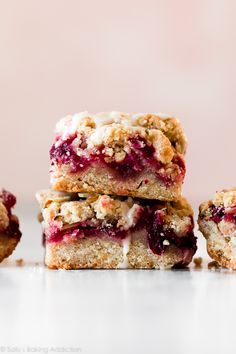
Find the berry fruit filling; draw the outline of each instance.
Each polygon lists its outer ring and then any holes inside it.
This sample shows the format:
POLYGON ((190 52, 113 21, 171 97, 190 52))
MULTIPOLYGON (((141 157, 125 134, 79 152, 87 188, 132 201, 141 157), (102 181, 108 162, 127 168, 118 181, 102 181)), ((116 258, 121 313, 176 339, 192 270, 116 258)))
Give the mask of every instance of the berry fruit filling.
POLYGON ((114 171, 118 178, 132 178, 137 176, 148 166, 156 171, 156 176, 164 185, 169 186, 177 182, 183 181, 185 174, 185 165, 181 155, 176 155, 173 160, 171 166, 171 172, 169 165, 165 165, 156 159, 154 155, 155 151, 153 145, 147 143, 145 139, 137 135, 129 139, 129 153, 125 153, 125 157, 121 161, 117 161, 109 156, 106 155, 106 150, 103 145, 96 149, 87 151, 86 142, 81 142, 81 144, 75 148, 75 142, 76 136, 73 136, 64 141, 59 146, 58 143, 53 145, 50 151, 50 157, 53 165, 54 163, 70 165, 70 172, 74 173, 82 171, 86 169, 91 165, 95 163, 100 163, 101 165, 105 165, 114 171))
POLYGON ((52 224, 49 229, 48 232, 46 231, 44 236, 47 242, 52 243, 60 242, 67 239, 91 237, 98 237, 102 234, 103 236, 107 236, 116 239, 121 240, 126 238, 128 234, 128 231, 121 230, 121 229, 115 226, 105 227, 100 227, 96 225, 92 225, 88 222, 84 222, 82 223, 78 223, 68 228, 59 229, 58 225, 52 224))
POLYGON ((234 223, 236 224, 236 207, 226 208, 222 206, 218 206, 212 205, 211 208, 211 218, 209 218, 217 224, 224 220, 224 221, 234 223))
POLYGON ((197 249, 196 242, 196 238, 193 232, 193 220, 188 226, 186 231, 185 229, 185 234, 180 237, 176 233, 174 229, 169 226, 165 223, 165 211, 161 210, 156 210, 149 207, 144 216, 147 231, 147 235, 149 246, 153 253, 160 255, 164 254, 169 245, 173 245, 180 249, 183 253, 187 250, 192 250, 194 255, 197 249))
POLYGON ((65 241, 65 242, 74 239, 89 237, 102 237, 107 236, 119 241, 121 241, 130 235, 131 232, 139 231, 143 230, 146 235, 149 247, 155 255, 163 255, 169 246, 173 245, 180 249, 183 254, 183 260, 186 254, 190 252, 190 256, 194 254, 197 248, 196 245, 196 238, 193 233, 193 221, 191 216, 182 236, 177 235, 173 228, 169 227, 165 220, 165 209, 156 210, 155 206, 147 206, 143 205, 142 210, 136 223, 129 229, 125 231, 115 225, 107 226, 92 225, 90 221, 82 222, 66 226, 60 229, 56 223, 52 223, 45 232, 44 239, 47 243, 55 243, 65 241))

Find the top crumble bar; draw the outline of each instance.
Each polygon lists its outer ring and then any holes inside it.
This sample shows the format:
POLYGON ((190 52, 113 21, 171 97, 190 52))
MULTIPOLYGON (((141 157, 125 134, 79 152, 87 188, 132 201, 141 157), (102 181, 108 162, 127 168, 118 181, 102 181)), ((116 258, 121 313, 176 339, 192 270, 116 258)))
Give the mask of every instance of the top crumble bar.
POLYGON ((51 180, 53 189, 68 192, 102 193, 170 201, 178 199, 181 195, 181 188, 185 174, 185 165, 183 157, 186 151, 187 141, 178 119, 162 114, 131 114, 116 112, 92 114, 85 112, 62 118, 56 126, 55 140, 50 152, 51 162, 51 180))

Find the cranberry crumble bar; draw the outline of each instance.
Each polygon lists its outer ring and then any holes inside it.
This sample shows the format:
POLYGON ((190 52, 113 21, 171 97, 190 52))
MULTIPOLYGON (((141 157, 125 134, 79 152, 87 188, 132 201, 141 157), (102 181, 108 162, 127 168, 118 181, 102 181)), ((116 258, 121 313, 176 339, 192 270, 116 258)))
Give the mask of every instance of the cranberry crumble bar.
POLYGON ((59 121, 56 128, 55 141, 50 151, 51 165, 51 178, 52 188, 58 191, 107 194, 170 201, 179 199, 185 174, 185 167, 184 156, 187 144, 185 136, 178 119, 161 114, 142 114, 130 115, 126 113, 112 112, 93 115, 84 112, 72 116, 68 116, 59 121))
POLYGON ((126 268, 170 268, 176 266, 187 266, 191 261, 196 251, 196 239, 193 233, 193 211, 184 198, 177 202, 165 202, 150 200, 133 199, 129 197, 117 197, 105 195, 94 195, 60 192, 45 190, 36 195, 41 208, 40 220, 42 224, 46 251, 45 262, 48 267, 54 269, 72 269, 95 268, 109 269, 126 268))
POLYGON ((12 209, 16 203, 16 199, 14 195, 4 189, 0 189, 0 263, 6 258, 12 254, 21 238, 21 233, 19 229, 19 222, 16 216, 12 214, 12 209))
POLYGON ((217 192, 212 200, 205 202, 200 205, 198 222, 200 230, 205 238, 206 237, 208 254, 220 265, 232 269, 236 269, 236 188, 228 190, 224 190, 217 192))

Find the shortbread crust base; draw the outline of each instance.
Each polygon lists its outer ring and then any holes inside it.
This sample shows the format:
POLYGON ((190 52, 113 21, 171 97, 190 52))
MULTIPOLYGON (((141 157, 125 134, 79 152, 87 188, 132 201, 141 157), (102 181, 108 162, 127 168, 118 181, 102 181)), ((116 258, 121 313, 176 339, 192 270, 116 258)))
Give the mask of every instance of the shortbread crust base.
POLYGON ((104 168, 89 168, 85 171, 76 173, 72 173, 68 172, 68 166, 65 165, 61 166, 54 165, 53 170, 51 175, 52 189, 59 191, 98 194, 106 194, 122 196, 130 196, 135 198, 154 199, 165 201, 174 201, 180 199, 181 196, 182 182, 177 182, 170 186, 166 186, 158 180, 153 171, 146 171, 135 178, 123 179, 115 178, 109 170, 104 168))
POLYGON ((46 247, 45 264, 51 269, 65 269, 69 270, 84 269, 125 269, 129 268, 140 269, 169 269, 179 265, 183 267, 188 265, 191 261, 194 254, 193 250, 189 250, 188 259, 184 259, 182 251, 174 246, 170 245, 163 255, 157 255, 152 252, 148 246, 145 232, 141 231, 133 232, 130 244, 127 248, 122 243, 115 240, 95 237, 84 238, 72 242, 48 243, 46 247))
POLYGON ((212 221, 206 221, 199 219, 198 222, 199 226, 199 230, 201 231, 203 235, 206 239, 207 245, 207 251, 210 257, 216 261, 220 265, 227 268, 231 269, 236 270, 236 237, 232 237, 235 239, 235 244, 232 243, 232 238, 228 238, 224 237, 219 230, 216 224, 212 221))

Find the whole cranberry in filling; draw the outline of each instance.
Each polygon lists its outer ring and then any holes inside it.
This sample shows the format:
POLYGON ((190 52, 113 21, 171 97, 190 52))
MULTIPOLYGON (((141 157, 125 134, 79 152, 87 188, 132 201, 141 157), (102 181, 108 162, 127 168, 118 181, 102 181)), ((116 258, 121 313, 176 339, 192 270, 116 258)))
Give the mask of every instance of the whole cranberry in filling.
POLYGON ((235 207, 230 208, 226 210, 224 206, 218 206, 212 205, 211 208, 211 215, 212 215, 210 219, 216 223, 217 224, 221 222, 223 220, 227 222, 236 223, 236 216, 235 207))
POLYGON ((159 167, 161 164, 154 157, 155 148, 151 145, 148 145, 145 139, 139 136, 135 136, 129 139, 130 148, 130 152, 126 154, 125 158, 121 161, 117 162, 116 161, 108 162, 103 161, 110 167, 116 170, 119 175, 125 178, 128 178, 136 176, 139 173, 143 171, 147 164, 154 164, 159 167))
POLYGON ((211 208, 211 215, 212 213, 211 220, 214 221, 216 223, 218 223, 224 218, 225 214, 225 208, 223 206, 219 206, 219 207, 213 205, 211 208))
POLYGON ((184 252, 187 249, 191 249, 194 253, 196 249, 196 239, 193 233, 192 226, 187 234, 186 232, 186 236, 178 237, 173 229, 169 228, 169 229, 164 227, 164 222, 165 212, 162 210, 151 211, 151 213, 149 216, 149 222, 147 223, 148 239, 150 249, 157 255, 162 255, 170 244, 174 245, 180 249, 184 252))
POLYGON ((73 136, 62 142, 59 146, 53 145, 50 151, 50 157, 53 163, 55 162, 59 164, 69 164, 71 169, 71 172, 77 172, 84 169, 90 165, 92 161, 92 159, 90 156, 89 158, 83 155, 79 157, 74 148, 73 143, 75 136, 73 136))

